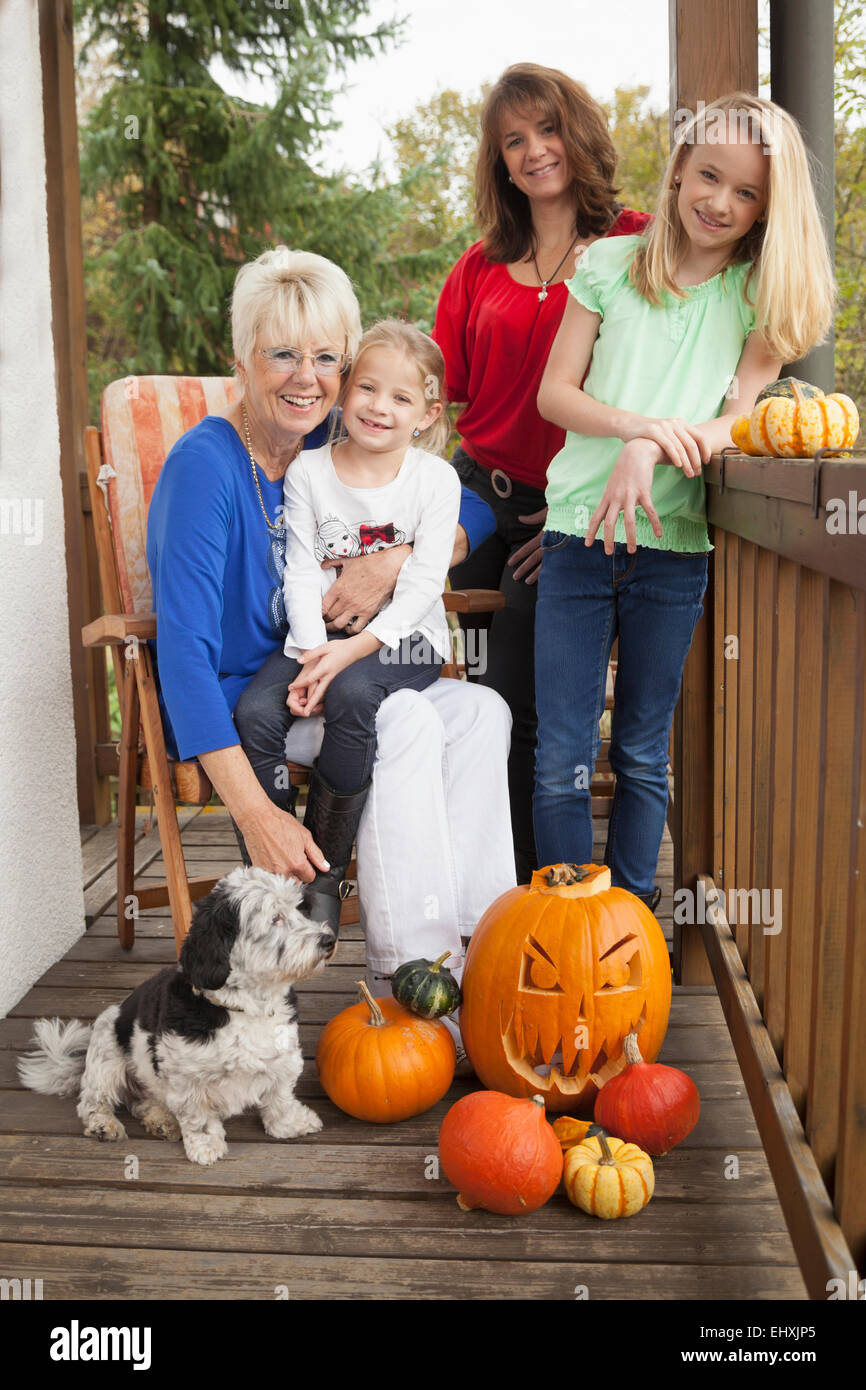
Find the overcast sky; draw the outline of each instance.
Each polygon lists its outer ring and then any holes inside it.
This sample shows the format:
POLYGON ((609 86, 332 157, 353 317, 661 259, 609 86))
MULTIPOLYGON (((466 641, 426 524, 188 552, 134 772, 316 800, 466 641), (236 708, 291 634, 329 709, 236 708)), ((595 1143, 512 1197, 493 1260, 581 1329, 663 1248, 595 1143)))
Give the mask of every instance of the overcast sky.
POLYGON ((600 101, 612 96, 616 86, 649 84, 654 103, 668 107, 668 0, 524 0, 375 0, 370 16, 377 21, 399 15, 408 16, 404 43, 383 57, 355 66, 350 73, 351 90, 335 102, 335 114, 344 122, 339 135, 331 137, 323 164, 332 168, 341 164, 357 170, 388 149, 384 128, 445 87, 470 95, 478 95, 482 83, 493 82, 508 64, 527 60, 560 68, 585 84, 600 101))
MULTIPOLYGON (((385 128, 443 89, 454 89, 467 96, 478 97, 482 84, 491 83, 512 63, 530 61, 559 68, 586 85, 596 99, 610 100, 617 86, 649 85, 652 104, 668 108, 668 0, 372 0, 369 19, 356 26, 362 30, 396 17, 405 18, 403 41, 384 54, 349 68, 346 93, 335 98, 333 111, 342 128, 325 139, 322 153, 314 162, 329 173, 343 168, 359 173, 381 156, 387 158, 389 143, 385 128)), ((216 60, 213 71, 224 87, 240 96, 267 104, 272 95, 263 83, 239 81, 216 60)))
MULTIPOLYGON (((512 62, 529 61, 560 68, 586 85, 597 100, 610 100, 617 86, 647 85, 652 105, 666 110, 669 103, 668 0, 372 0, 369 19, 357 27, 366 29, 396 16, 406 19, 403 42, 382 55, 349 68, 347 92, 334 100, 334 113, 342 127, 326 139, 322 154, 314 161, 327 171, 346 169, 359 173, 381 156, 387 158, 389 142, 384 129, 443 89, 454 89, 469 97, 479 96, 482 84, 493 82, 512 62)), ((238 84, 217 62, 214 69, 224 86, 251 100, 268 102, 268 90, 257 83, 238 84)), ((759 0, 759 24, 768 25, 768 0, 759 0)), ((768 60, 762 51, 761 66, 768 60)))

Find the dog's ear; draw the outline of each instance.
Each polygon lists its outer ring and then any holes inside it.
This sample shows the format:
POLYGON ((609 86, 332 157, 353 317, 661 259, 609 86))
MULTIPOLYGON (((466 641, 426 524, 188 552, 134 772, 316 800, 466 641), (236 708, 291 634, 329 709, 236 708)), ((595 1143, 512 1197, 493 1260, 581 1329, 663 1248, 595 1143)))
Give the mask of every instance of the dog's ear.
POLYGON ((192 924, 181 951, 180 960, 181 969, 191 984, 199 989, 218 989, 224 985, 230 973, 230 954, 239 930, 238 906, 231 891, 219 886, 196 904, 192 924))

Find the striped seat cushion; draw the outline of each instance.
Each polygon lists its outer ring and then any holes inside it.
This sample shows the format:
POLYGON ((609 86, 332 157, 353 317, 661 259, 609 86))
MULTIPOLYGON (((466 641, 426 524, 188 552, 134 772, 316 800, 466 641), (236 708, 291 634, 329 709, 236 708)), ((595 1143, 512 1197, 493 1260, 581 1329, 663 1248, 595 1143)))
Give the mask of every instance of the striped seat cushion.
POLYGON ((163 463, 174 443, 207 414, 222 414, 237 396, 234 379, 163 376, 141 376, 115 381, 108 386, 102 396, 102 439, 104 460, 117 475, 108 479, 108 496, 118 577, 124 612, 145 612, 153 609, 152 588, 146 560, 146 532, 148 506, 163 463))

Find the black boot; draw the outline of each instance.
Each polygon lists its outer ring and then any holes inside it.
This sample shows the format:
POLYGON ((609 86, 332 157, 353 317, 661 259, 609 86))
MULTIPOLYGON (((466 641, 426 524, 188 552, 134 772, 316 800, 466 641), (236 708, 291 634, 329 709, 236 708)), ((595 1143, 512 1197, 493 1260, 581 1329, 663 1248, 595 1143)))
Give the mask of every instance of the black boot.
POLYGON ((662 890, 660 886, 656 885, 652 891, 644 894, 632 894, 643 902, 654 914, 662 896, 662 890))
POLYGON ((329 924, 336 936, 339 930, 341 904, 351 889, 344 876, 349 863, 359 822, 371 783, 352 793, 340 793, 331 788, 314 767, 312 772, 303 823, 330 864, 330 871, 317 873, 313 882, 305 886, 304 902, 312 920, 329 924))

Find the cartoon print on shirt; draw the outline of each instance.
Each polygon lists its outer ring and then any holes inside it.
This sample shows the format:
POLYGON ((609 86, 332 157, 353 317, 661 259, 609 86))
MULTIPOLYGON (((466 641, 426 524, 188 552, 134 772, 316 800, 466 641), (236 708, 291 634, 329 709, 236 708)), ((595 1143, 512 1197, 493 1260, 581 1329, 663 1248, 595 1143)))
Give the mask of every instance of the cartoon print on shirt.
POLYGON ((337 517, 328 517, 318 525, 314 545, 314 554, 319 561, 330 558, 348 558, 362 554, 357 528, 347 524, 337 517))
POLYGON ((392 523, 381 524, 371 521, 354 525, 345 523, 338 517, 328 517, 318 526, 314 544, 314 553, 319 561, 330 558, 342 559, 375 552, 403 543, 406 533, 392 523))

